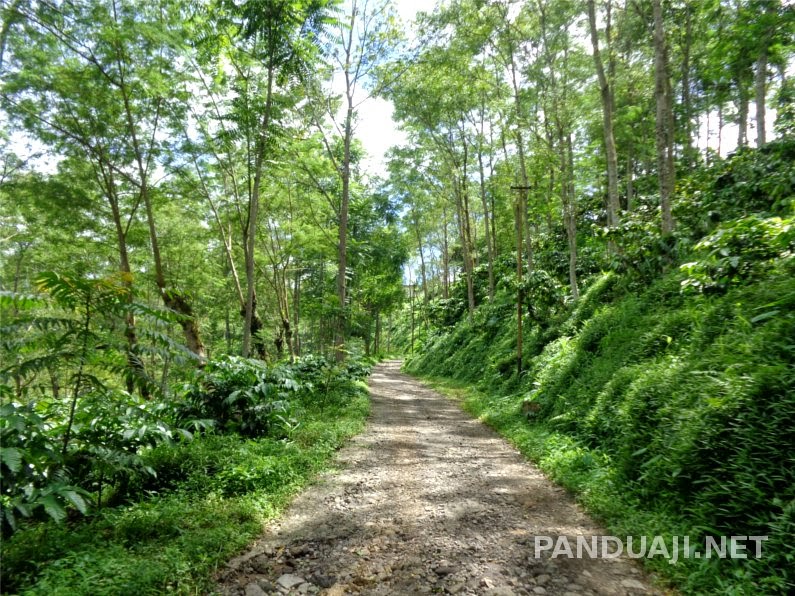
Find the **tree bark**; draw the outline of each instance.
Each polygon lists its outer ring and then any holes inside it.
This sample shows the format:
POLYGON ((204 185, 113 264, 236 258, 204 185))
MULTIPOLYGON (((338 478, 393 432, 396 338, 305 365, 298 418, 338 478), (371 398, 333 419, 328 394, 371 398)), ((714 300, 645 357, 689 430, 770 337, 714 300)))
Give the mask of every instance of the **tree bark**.
MULTIPOLYGON (((120 270, 122 274, 122 282, 127 292, 127 302, 130 306, 133 301, 133 280, 126 241, 126 232, 122 220, 112 172, 100 166, 103 178, 100 182, 105 189, 105 193, 109 203, 116 233, 120 270)), ((125 383, 128 393, 133 393, 136 386, 135 380, 137 379, 140 395, 145 399, 150 398, 150 392, 146 382, 146 373, 144 364, 138 353, 138 342, 135 317, 131 311, 125 315, 125 336, 127 343, 126 357, 128 372, 125 379, 125 383)))
POLYGON ((668 73, 667 48, 664 30, 661 0, 653 0, 654 28, 654 55, 656 112, 656 132, 657 162, 660 196, 662 234, 667 235, 673 231, 674 225, 671 208, 671 204, 674 187, 673 148, 672 111, 672 100, 670 96, 670 85, 668 73))
MULTIPOLYGON (((594 0, 588 0, 588 11, 591 41, 593 48, 593 56, 600 88, 603 120, 603 135, 607 166, 608 191, 607 212, 607 222, 610 229, 618 228, 619 222, 620 203, 618 188, 618 162, 615 142, 613 121, 614 107, 613 90, 607 78, 600 53, 594 0)), ((609 53, 610 10, 608 7, 607 18, 608 51, 609 53)))
MULTIPOLYGON (((529 187, 529 178, 527 170, 523 134, 522 135, 523 119, 521 114, 520 91, 517 76, 517 69, 514 57, 513 51, 511 48, 510 61, 511 76, 514 95, 514 104, 517 121, 517 129, 515 135, 519 160, 521 186, 525 187, 529 187)), ((526 229, 525 242, 527 273, 531 274, 534 266, 533 262, 532 247, 532 239, 529 228, 529 218, 524 217, 526 229)), ((526 215, 529 208, 529 197, 524 194, 524 200, 527 203, 523 209, 526 215)))
POLYGON ((494 252, 492 236, 490 226, 490 211, 488 202, 483 161, 482 142, 478 146, 478 160, 479 172, 480 194, 482 206, 484 214, 484 226, 485 238, 487 246, 488 268, 489 287, 488 288, 489 301, 493 301, 495 292, 494 257, 494 252))
POLYGON ((692 6, 685 2, 685 32, 684 47, 682 50, 682 70, 681 68, 682 86, 683 127, 684 143, 684 157, 688 165, 692 165, 694 152, 692 144, 692 107, 690 83, 691 73, 690 57, 692 42, 692 6))
POLYGON ((571 133, 566 135, 565 152, 568 168, 568 175, 563 184, 566 189, 565 193, 566 197, 566 206, 564 210, 564 216, 566 220, 566 227, 569 250, 569 274, 572 298, 575 302, 579 297, 579 293, 577 271, 577 263, 578 257, 576 219, 577 214, 576 203, 576 198, 574 184, 574 170, 573 149, 571 133))
POLYGON ((293 350, 296 356, 300 357, 301 353, 300 326, 300 268, 296 267, 295 273, 293 299, 293 316, 294 320, 293 324, 294 330, 294 346, 293 350))
POLYGON ((442 257, 443 263, 443 299, 449 299, 449 279, 450 275, 449 260, 448 220, 446 206, 443 210, 443 253, 442 257))
POLYGON ((345 341, 345 329, 346 319, 345 312, 346 290, 347 250, 347 232, 349 211, 350 189, 350 171, 353 104, 353 100, 349 86, 348 101, 344 131, 342 174, 342 194, 340 208, 338 254, 337 292, 339 304, 339 315, 335 338, 335 358, 338 363, 345 359, 344 347, 345 341))
POLYGON ((429 302, 429 294, 427 280, 426 264, 424 254, 424 248, 418 222, 415 218, 414 227, 417 239, 421 265, 421 280, 423 292, 423 301, 426 306, 429 302))
POLYGON ((632 210, 634 197, 634 160, 630 149, 627 155, 626 166, 626 211, 629 212, 632 210))
MULTIPOLYGON (((273 88, 275 73, 272 56, 268 67, 265 112, 262 117, 261 130, 257 130, 257 139, 255 145, 254 180, 250 191, 248 216, 245 234, 245 259, 247 284, 246 289, 246 301, 244 311, 245 323, 243 333, 242 357, 250 357, 252 339, 263 325, 256 313, 255 266, 255 251, 258 213, 266 147, 270 125, 273 97, 273 88)), ((264 356, 264 346, 260 346, 260 356, 264 356)))
MULTIPOLYGON (((148 160, 144 155, 144 150, 139 140, 131 104, 130 93, 124 74, 126 70, 123 63, 121 50, 117 49, 118 53, 117 60, 119 68, 118 89, 122 97, 124 111, 139 177, 139 191, 141 200, 144 205, 149 230, 150 242, 155 268, 155 280, 165 306, 173 310, 182 316, 181 324, 188 349, 196 355, 202 363, 205 359, 205 349, 200 336, 198 325, 193 312, 186 298, 175 290, 167 287, 156 228, 148 177, 148 160)), ((155 121, 155 130, 159 116, 159 107, 155 121)))
POLYGON ((517 375, 521 375, 523 368, 523 305, 524 299, 522 249, 523 249, 523 218, 524 210, 522 207, 522 196, 525 191, 523 189, 519 191, 514 203, 514 216, 516 243, 516 266, 517 288, 517 336, 516 359, 517 375))
POLYGON ((459 236, 461 240, 463 257, 464 272, 466 279, 468 306, 468 314, 470 319, 472 318, 475 308, 473 270, 474 269, 470 251, 470 247, 468 219, 469 215, 465 205, 466 183, 465 173, 460 178, 456 175, 455 188, 456 208, 459 226, 459 236))
POLYGON ((768 56, 766 43, 763 47, 757 60, 755 76, 755 95, 756 113, 757 135, 757 147, 762 147, 766 142, 766 98, 767 68, 768 56))
POLYGON ((376 355, 380 354, 381 344, 381 332, 382 334, 381 325, 381 314, 378 309, 375 314, 375 327, 374 348, 376 355))
POLYGON ((736 81, 738 89, 738 134, 737 147, 746 147, 748 138, 747 131, 748 126, 749 98, 748 93, 742 77, 738 77, 737 81, 736 81))

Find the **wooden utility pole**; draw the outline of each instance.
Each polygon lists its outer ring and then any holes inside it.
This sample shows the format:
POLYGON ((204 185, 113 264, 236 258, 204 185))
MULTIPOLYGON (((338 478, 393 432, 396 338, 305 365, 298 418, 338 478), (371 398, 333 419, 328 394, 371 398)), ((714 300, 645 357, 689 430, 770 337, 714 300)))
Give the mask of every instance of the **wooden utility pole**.
POLYGON ((411 342, 410 355, 414 355, 415 331, 414 299, 415 287, 415 283, 410 283, 409 290, 410 294, 411 316, 411 342))
POLYGON ((531 186, 510 186, 511 190, 522 191, 518 196, 514 204, 514 210, 516 237, 516 254, 517 264, 516 268, 517 278, 517 375, 521 375, 523 367, 523 322, 522 318, 523 312, 523 301, 524 297, 523 286, 523 273, 522 256, 523 240, 522 235, 524 227, 523 221, 525 210, 521 198, 525 197, 525 203, 527 202, 525 193, 531 189, 531 186))

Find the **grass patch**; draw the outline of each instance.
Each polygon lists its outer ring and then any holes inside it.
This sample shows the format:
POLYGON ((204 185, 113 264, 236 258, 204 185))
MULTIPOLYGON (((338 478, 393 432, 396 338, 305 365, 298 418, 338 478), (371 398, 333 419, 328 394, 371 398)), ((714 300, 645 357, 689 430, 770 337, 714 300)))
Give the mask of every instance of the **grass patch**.
POLYGON ((369 399, 364 382, 350 382, 339 388, 336 399, 325 399, 322 404, 306 400, 301 424, 286 441, 267 437, 245 440, 235 436, 206 436, 187 443, 157 447, 145 457, 160 474, 169 474, 169 488, 137 503, 105 510, 89 520, 75 520, 62 525, 40 522, 18 532, 2 545, 3 592, 46 595, 160 594, 164 593, 193 594, 211 590, 214 571, 261 533, 264 523, 284 508, 291 498, 328 464, 332 455, 348 438, 361 431, 369 411, 369 399))

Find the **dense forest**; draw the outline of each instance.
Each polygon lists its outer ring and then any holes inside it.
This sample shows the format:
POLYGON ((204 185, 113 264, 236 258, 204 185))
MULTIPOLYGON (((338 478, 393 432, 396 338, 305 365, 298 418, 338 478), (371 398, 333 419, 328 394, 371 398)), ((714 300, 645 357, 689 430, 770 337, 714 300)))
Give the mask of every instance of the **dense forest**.
POLYGON ((417 14, 413 28, 400 21, 393 2, 377 0, 45 0, 2 0, 0 11, 0 371, 3 591, 11 593, 186 593, 207 590, 216 567, 244 546, 365 422, 369 366, 386 354, 405 355, 406 369, 466 395, 464 406, 503 433, 611 528, 635 534, 768 536, 765 558, 744 561, 691 560, 658 569, 664 580, 693 593, 784 593, 791 589, 795 524, 795 259, 795 9, 784 0, 448 0, 417 14), (363 105, 388 100, 403 139, 388 152, 384 172, 370 171, 361 133, 363 105))

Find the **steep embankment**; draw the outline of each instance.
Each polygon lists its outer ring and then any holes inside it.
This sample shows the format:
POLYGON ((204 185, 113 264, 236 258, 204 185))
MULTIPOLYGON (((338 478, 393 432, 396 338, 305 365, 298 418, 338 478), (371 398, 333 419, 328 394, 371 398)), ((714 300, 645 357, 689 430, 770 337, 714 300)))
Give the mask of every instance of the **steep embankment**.
MULTIPOLYGON (((611 273, 598 278, 566 320, 545 331, 534 327, 526 338, 528 371, 518 380, 513 367, 516 334, 511 320, 497 319, 483 308, 472 323, 464 322, 430 340, 423 352, 408 363, 407 370, 426 376, 451 378, 477 384, 487 392, 470 399, 470 407, 517 441, 554 477, 580 494, 589 507, 623 529, 634 534, 767 535, 764 558, 737 563, 739 585, 767 586, 772 592, 793 580, 786 561, 791 552, 795 490, 795 370, 793 366, 795 327, 795 287, 791 269, 718 297, 682 296, 678 271, 670 274, 642 292, 618 288, 620 279, 611 273), (520 409, 526 398, 539 405, 527 422, 520 409)), ((717 578, 726 576, 727 562, 693 561, 671 572, 691 589, 716 587, 717 578)))
POLYGON ((795 238, 792 214, 792 180, 781 182, 786 171, 776 151, 790 151, 785 145, 757 156, 743 154, 730 163, 708 192, 693 194, 720 207, 725 221, 709 226, 679 257, 691 263, 668 262, 657 275, 639 273, 640 259, 621 274, 607 273, 591 277, 580 301, 538 318, 531 302, 525 325, 524 374, 516 375, 515 303, 510 289, 498 294, 494 302, 479 307, 471 321, 464 316, 453 325, 430 328, 406 366, 407 371, 467 389, 466 407, 500 430, 618 532, 637 535, 686 535, 699 542, 706 536, 767 536, 762 557, 743 560, 692 559, 657 567, 690 593, 732 590, 780 593, 795 588, 792 553, 795 517, 795 238))

